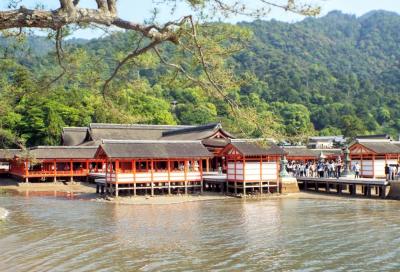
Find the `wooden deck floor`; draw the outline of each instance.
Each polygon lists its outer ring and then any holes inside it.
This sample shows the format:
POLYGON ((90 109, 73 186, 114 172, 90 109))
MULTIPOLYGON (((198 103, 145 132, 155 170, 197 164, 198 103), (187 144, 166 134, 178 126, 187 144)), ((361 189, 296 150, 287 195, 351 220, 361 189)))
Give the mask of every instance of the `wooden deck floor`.
POLYGON ((353 196, 375 197, 386 198, 387 193, 387 189, 390 185, 390 182, 383 179, 369 179, 363 178, 359 179, 339 178, 340 179, 332 178, 322 178, 302 177, 298 177, 297 180, 300 188, 304 190, 312 190, 316 192, 320 192, 342 194, 347 194, 353 196))

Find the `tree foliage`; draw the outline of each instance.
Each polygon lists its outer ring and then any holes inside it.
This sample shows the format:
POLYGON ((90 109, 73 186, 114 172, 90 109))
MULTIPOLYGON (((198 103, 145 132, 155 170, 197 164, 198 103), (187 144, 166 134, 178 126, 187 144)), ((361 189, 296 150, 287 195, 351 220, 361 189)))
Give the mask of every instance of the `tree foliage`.
POLYGON ((399 66, 400 42, 398 32, 400 15, 384 12, 373 12, 358 18, 338 12, 333 12, 324 17, 316 19, 310 18, 295 24, 290 24, 273 21, 258 21, 236 25, 217 23, 206 23, 198 34, 198 41, 203 47, 206 66, 212 70, 212 84, 208 79, 198 55, 190 52, 197 47, 193 41, 187 41, 189 50, 166 44, 136 57, 123 66, 110 84, 107 99, 103 98, 102 87, 104 82, 128 50, 142 38, 131 31, 114 33, 106 37, 89 41, 71 40, 65 42, 63 64, 67 69, 61 78, 52 82, 63 70, 58 63, 58 58, 51 41, 31 36, 24 43, 16 42, 14 38, 0 39, 0 43, 10 45, 0 47, 0 146, 10 146, 18 137, 30 145, 59 143, 60 130, 64 126, 84 126, 92 122, 146 123, 161 124, 196 124, 220 121, 235 134, 246 137, 283 137, 302 138, 311 134, 344 134, 349 137, 364 133, 389 133, 395 136, 400 128, 399 66), (212 85, 217 84, 218 92, 212 85), (182 66, 174 67, 177 62, 182 66))

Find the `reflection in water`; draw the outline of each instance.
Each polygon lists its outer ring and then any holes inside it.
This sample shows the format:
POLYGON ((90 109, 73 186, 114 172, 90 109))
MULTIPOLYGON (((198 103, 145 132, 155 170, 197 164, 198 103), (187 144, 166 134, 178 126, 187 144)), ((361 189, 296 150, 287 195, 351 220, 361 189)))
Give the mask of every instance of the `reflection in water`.
POLYGON ((173 205, 153 205, 133 206, 70 200, 63 198, 46 197, 0 196, 0 205, 11 211, 8 219, 0 224, 0 271, 107 271, 236 270, 317 271, 330 269, 336 271, 359 270, 399 270, 400 221, 398 217, 400 202, 373 200, 338 199, 334 200, 302 199, 280 199, 261 201, 245 201, 237 200, 193 202, 173 205))

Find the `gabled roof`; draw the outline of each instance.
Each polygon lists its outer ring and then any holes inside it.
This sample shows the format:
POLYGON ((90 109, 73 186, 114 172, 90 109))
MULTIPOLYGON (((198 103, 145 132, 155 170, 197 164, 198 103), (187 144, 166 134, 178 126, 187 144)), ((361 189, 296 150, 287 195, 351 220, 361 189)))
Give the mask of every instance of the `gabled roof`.
POLYGON ((338 156, 342 154, 342 153, 341 149, 311 149, 304 146, 285 146, 283 148, 286 153, 288 157, 308 157, 319 158, 321 152, 326 156, 338 156))
POLYGON ((195 158, 208 158, 214 156, 202 144, 200 141, 165 141, 155 140, 157 141, 147 140, 128 141, 120 140, 103 140, 102 144, 96 152, 96 157, 103 153, 105 155, 109 158, 121 158, 144 159, 150 159, 195 158))
POLYGON ((204 125, 188 127, 189 128, 183 128, 166 131, 162 133, 162 139, 171 140, 202 140, 214 137, 216 135, 219 133, 221 137, 230 138, 234 138, 234 136, 222 129, 221 123, 213 123, 204 125))
POLYGON ((226 146, 230 143, 230 139, 222 138, 210 138, 202 140, 203 145, 207 146, 208 147, 215 147, 222 148, 226 146))
POLYGON ((377 141, 379 142, 357 142, 350 147, 350 151, 355 149, 357 145, 361 145, 376 154, 400 154, 400 147, 397 145, 391 142, 383 142, 377 141))
POLYGON ((355 136, 356 140, 371 139, 378 140, 382 140, 386 139, 389 140, 390 138, 391 137, 387 134, 378 134, 374 135, 365 135, 355 136))
POLYGON ((241 155, 245 156, 256 156, 277 155, 282 156, 284 153, 283 149, 278 146, 272 141, 268 141, 264 142, 263 140, 257 139, 253 140, 247 139, 238 139, 236 140, 231 140, 231 143, 226 146, 222 153, 224 154, 233 148, 237 150, 241 155))
POLYGON ((67 146, 76 146, 81 144, 85 142, 87 135, 88 131, 88 127, 64 127, 62 131, 62 145, 67 146))
POLYGON ((99 124, 90 124, 89 129, 90 136, 90 140, 96 141, 105 139, 128 140, 155 140, 161 138, 163 132, 181 128, 188 128, 193 126, 186 126, 164 125, 152 125, 130 124, 99 124))
POLYGON ((9 160, 13 158, 21 152, 21 149, 0 149, 0 160, 9 160))
POLYGON ((36 159, 90 159, 94 158, 95 153, 97 149, 97 146, 39 146, 28 149, 28 154, 36 159))

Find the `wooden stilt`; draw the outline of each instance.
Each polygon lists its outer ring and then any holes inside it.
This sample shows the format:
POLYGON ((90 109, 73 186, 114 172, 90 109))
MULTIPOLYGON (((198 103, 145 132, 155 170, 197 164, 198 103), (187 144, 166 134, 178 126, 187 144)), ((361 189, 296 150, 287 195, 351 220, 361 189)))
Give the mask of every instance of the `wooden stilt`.
POLYGON ((200 183, 200 193, 203 194, 203 164, 201 159, 199 164, 200 176, 200 180, 201 178, 200 183))
POLYGON ((243 177, 243 184, 242 182, 243 190, 243 195, 246 195, 246 161, 244 157, 243 160, 243 171, 242 169, 243 177))
POLYGON ((115 196, 118 197, 119 197, 119 188, 118 184, 119 180, 118 178, 119 166, 119 160, 116 160, 115 165, 115 196))
POLYGON ((188 161, 184 161, 184 186, 185 194, 189 193, 188 192, 188 186, 187 177, 188 165, 188 161))
POLYGON ((171 162, 169 159, 167 163, 168 173, 168 195, 172 194, 171 193, 171 162))
POLYGON ((150 168, 151 174, 151 196, 154 196, 154 174, 153 170, 154 172, 154 167, 153 160, 151 160, 151 170, 150 168))
POLYGON ((29 183, 29 177, 28 179, 29 175, 29 170, 28 161, 25 161, 24 164, 25 178, 25 182, 28 183, 29 183))
MULTIPOLYGON (((260 180, 259 182, 260 194, 263 194, 262 179, 263 181, 262 165, 263 167, 262 155, 260 158, 260 180)), ((268 189, 269 191, 269 188, 268 189)))
POLYGON ((132 161, 133 177, 133 183, 134 181, 133 188, 134 195, 135 197, 137 193, 136 190, 136 161, 132 161))
POLYGON ((56 179, 57 173, 57 165, 55 160, 53 161, 54 173, 54 177, 53 181, 56 182, 57 182, 57 177, 56 179))

